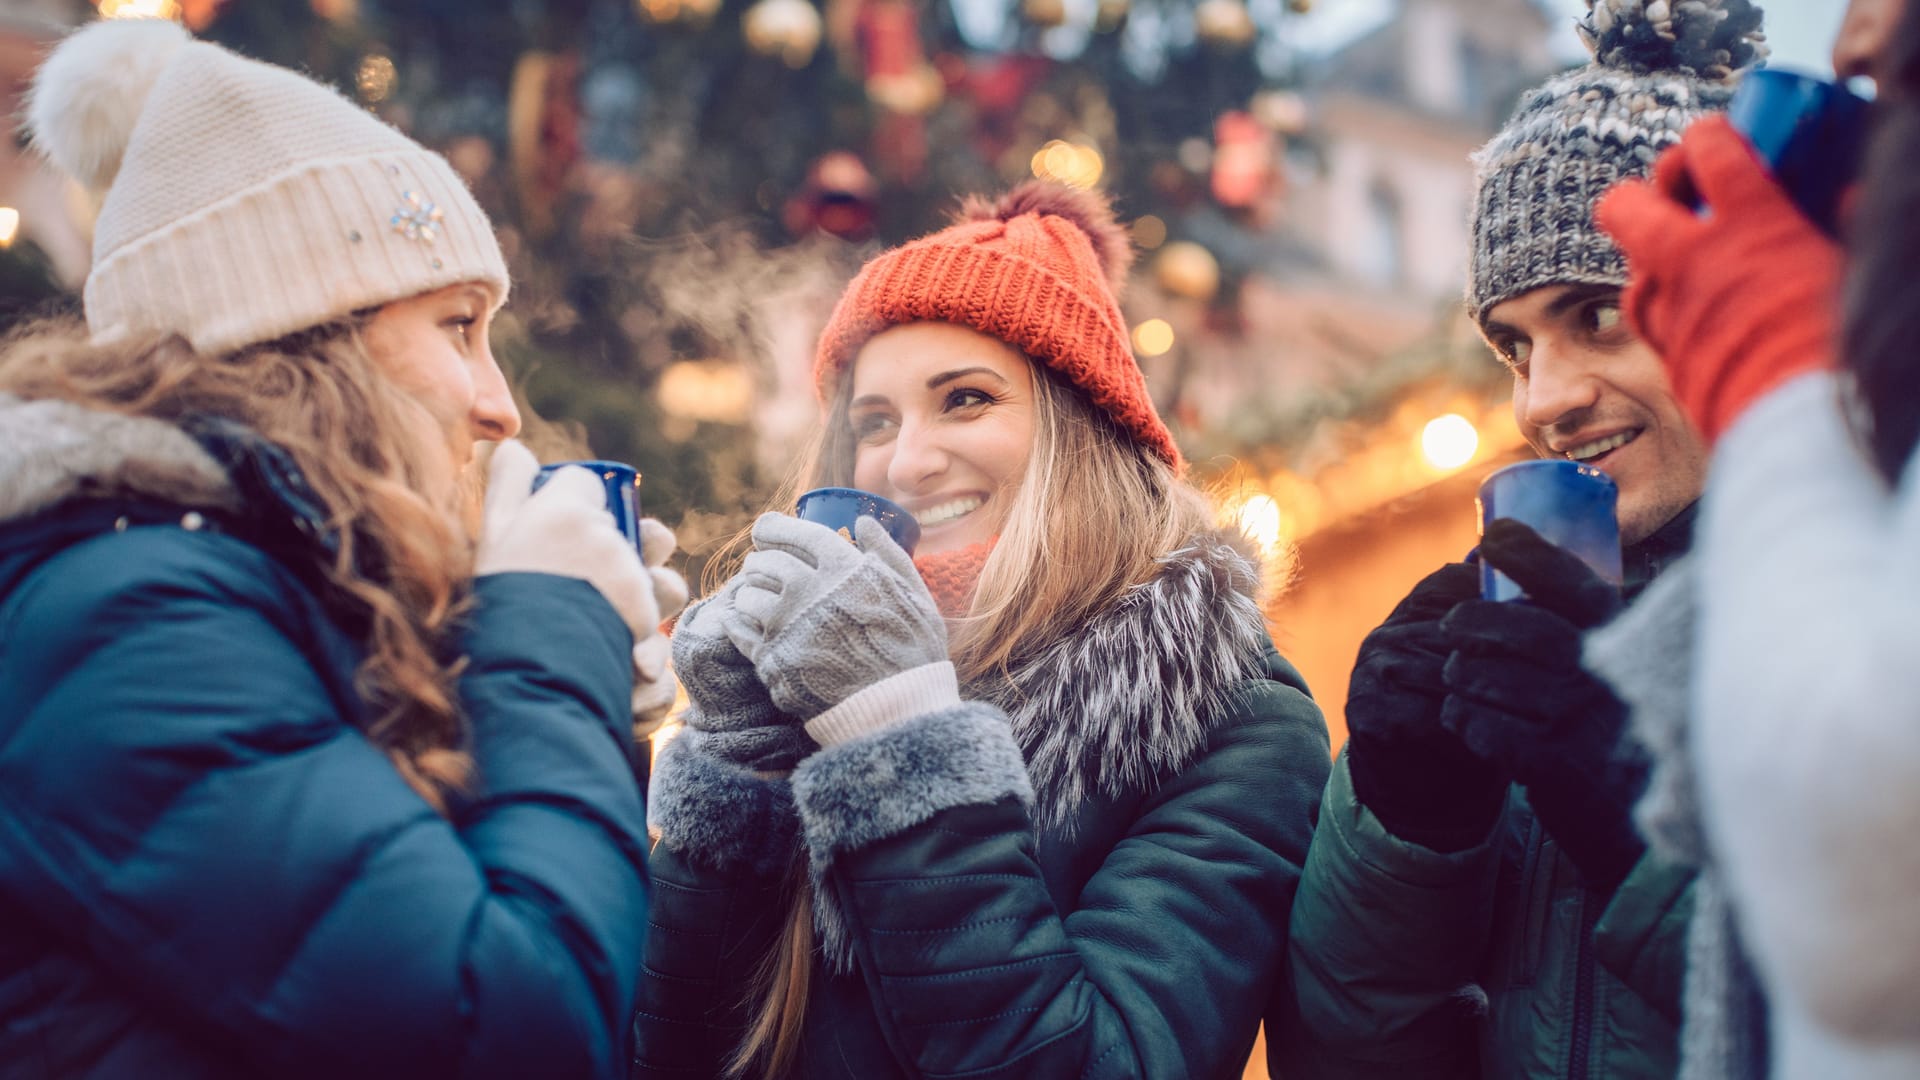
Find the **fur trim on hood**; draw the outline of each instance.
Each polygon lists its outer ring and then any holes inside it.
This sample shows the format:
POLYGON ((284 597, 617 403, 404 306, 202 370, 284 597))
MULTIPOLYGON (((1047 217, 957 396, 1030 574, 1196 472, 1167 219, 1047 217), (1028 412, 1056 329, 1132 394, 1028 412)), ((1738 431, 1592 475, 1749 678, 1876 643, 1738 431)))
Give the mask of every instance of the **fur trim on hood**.
POLYGON ((1014 737, 1023 753, 1036 797, 1036 821, 1041 828, 1063 827, 1086 798, 1137 789, 1185 766, 1201 750, 1233 684, 1257 672, 1268 638, 1257 595, 1259 576, 1255 562, 1225 533, 1201 535, 1163 559, 1160 574, 1131 590, 1115 608, 1093 619, 1078 633, 1059 640, 1014 664, 1008 682, 966 688, 963 696, 996 704, 1009 716, 1014 737))
POLYGON ((168 422, 100 410, 60 400, 27 400, 0 393, 0 429, 9 436, 0 450, 0 523, 27 518, 75 498, 136 497, 191 506, 228 509, 238 507, 239 498, 225 470, 189 435, 168 422))

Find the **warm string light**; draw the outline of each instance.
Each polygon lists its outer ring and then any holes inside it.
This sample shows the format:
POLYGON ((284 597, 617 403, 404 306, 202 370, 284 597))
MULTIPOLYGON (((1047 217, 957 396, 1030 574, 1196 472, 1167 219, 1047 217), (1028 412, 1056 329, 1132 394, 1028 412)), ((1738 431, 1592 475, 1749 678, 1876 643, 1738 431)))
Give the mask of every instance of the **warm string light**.
POLYGON ((820 14, 808 0, 760 0, 744 14, 742 25, 744 35, 750 47, 762 55, 777 56, 791 68, 800 69, 810 62, 820 43, 823 29, 820 14))
POLYGON ((1221 277, 1218 261, 1205 247, 1190 241, 1178 241, 1164 245, 1154 262, 1155 277, 1162 288, 1174 295, 1204 302, 1211 301, 1218 291, 1221 277))
POLYGON ((1263 555, 1271 555, 1280 548, 1285 538, 1283 512, 1278 502, 1268 494, 1254 494, 1241 501, 1233 511, 1232 517, 1242 533, 1256 544, 1263 555))
POLYGON ((1456 469, 1470 462, 1478 450, 1480 442, 1479 433, 1470 420, 1456 413, 1448 413, 1430 421, 1422 428, 1421 449, 1425 460, 1434 467, 1443 471, 1456 469))
POLYGON ((108 19, 152 18, 178 21, 182 12, 178 0, 99 0, 98 9, 101 16, 108 19))
POLYGON ((18 233, 21 219, 19 211, 13 208, 0 206, 0 251, 11 247, 18 233))
POLYGON ((1172 348, 1175 340, 1175 333, 1170 323, 1163 319, 1156 318, 1147 320, 1135 327, 1132 336, 1134 348, 1141 356, 1156 357, 1164 354, 1172 348))
POLYGON ((1063 140, 1052 140, 1041 147, 1032 158, 1031 171, 1036 178, 1055 181, 1080 189, 1091 189, 1099 182, 1104 171, 1104 161, 1098 150, 1093 147, 1063 140))

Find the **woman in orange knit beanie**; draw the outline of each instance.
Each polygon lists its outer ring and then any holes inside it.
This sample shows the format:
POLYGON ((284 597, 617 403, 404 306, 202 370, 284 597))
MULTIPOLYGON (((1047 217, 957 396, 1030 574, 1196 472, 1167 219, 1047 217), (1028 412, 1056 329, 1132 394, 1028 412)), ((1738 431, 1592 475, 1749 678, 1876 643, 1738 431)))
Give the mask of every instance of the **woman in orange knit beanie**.
POLYGON ((636 1038, 636 1076, 901 1077, 930 1075, 1239 1077, 1284 954, 1286 917, 1329 764, 1325 725, 1295 670, 1272 649, 1256 597, 1257 567, 1215 526, 1132 360, 1117 296, 1131 253, 1102 196, 1031 183, 995 201, 969 199, 957 224, 874 258, 847 289, 822 338, 815 367, 825 421, 790 488, 859 486, 904 504, 924 527, 917 563, 864 520, 855 541, 779 513, 761 517, 742 570, 679 623, 674 662, 691 700, 684 734, 661 752, 652 793, 656 895, 636 1038))

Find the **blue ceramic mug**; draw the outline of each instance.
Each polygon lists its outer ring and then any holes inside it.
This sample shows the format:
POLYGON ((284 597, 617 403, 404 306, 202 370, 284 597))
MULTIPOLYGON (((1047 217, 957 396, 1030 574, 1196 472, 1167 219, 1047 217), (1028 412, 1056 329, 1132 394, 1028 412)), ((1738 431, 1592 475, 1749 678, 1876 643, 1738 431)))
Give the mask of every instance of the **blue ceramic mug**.
POLYGON ((868 492, 851 488, 830 487, 811 490, 799 497, 795 513, 800 519, 823 525, 841 533, 851 541, 854 536, 854 523, 861 517, 872 518, 884 527, 896 543, 911 556, 920 538, 922 528, 912 514, 891 501, 868 492))
POLYGON ((617 528, 637 549, 640 545, 638 488, 640 479, 637 469, 622 463, 597 460, 585 460, 553 463, 540 468, 532 484, 532 490, 539 490, 556 470, 568 467, 583 467, 594 473, 600 480, 604 488, 607 508, 613 517, 617 528))
POLYGON ((1727 106, 1730 125, 1743 134, 1799 209, 1830 236, 1839 234, 1838 212, 1841 193, 1858 173, 1865 147, 1869 103, 1839 84, 1784 71, 1764 69, 1747 72, 1727 106))
MULTIPOLYGON (((1599 468, 1564 459, 1545 459, 1519 463, 1496 471, 1483 482, 1476 499, 1482 535, 1488 522, 1504 517, 1527 524, 1549 542, 1576 555, 1604 580, 1619 586, 1624 576, 1617 515, 1617 485, 1599 468)), ((1483 598, 1502 601, 1521 599, 1524 593, 1509 577, 1481 561, 1481 589, 1483 598)))

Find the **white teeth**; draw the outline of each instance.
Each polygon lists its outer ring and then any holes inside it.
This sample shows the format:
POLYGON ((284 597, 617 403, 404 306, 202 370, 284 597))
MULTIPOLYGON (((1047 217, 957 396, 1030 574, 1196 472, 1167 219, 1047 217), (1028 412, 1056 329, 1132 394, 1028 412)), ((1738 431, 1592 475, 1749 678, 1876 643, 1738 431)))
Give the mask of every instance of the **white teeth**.
POLYGON ((940 524, 963 516, 983 506, 984 499, 978 496, 966 496, 922 510, 915 515, 917 521, 924 527, 940 524))
POLYGON ((1624 432, 1579 446, 1565 452, 1565 458, 1576 461, 1586 461, 1624 445, 1637 436, 1638 432, 1624 432))

